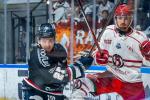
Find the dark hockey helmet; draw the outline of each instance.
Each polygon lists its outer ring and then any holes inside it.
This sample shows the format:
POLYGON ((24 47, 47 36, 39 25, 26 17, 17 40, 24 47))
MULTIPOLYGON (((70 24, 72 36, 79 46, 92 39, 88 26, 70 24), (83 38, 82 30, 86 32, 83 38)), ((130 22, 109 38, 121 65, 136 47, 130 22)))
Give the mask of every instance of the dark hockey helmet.
POLYGON ((43 23, 45 24, 41 24, 38 30, 37 36, 40 38, 50 38, 48 37, 52 38, 55 38, 56 34, 55 30, 54 25, 53 25, 49 23, 43 23))

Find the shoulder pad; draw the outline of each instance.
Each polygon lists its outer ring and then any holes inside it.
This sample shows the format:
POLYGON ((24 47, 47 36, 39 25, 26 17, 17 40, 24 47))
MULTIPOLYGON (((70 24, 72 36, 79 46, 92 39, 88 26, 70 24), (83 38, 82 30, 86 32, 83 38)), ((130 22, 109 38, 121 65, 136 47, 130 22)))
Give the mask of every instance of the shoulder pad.
POLYGON ((65 49, 61 44, 57 43, 56 45, 55 43, 53 50, 50 54, 50 56, 52 56, 60 58, 60 57, 67 58, 67 53, 65 49))
POLYGON ((115 25, 110 25, 105 28, 107 29, 115 30, 115 25))

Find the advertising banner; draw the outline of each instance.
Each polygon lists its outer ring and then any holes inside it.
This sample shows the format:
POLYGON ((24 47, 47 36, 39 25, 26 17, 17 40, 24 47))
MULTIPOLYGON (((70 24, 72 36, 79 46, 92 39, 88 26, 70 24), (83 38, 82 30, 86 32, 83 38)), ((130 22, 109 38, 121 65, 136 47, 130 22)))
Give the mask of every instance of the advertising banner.
MULTIPOLYGON (((91 50, 92 46, 93 46, 94 42, 92 35, 92 34, 88 28, 86 23, 81 21, 82 22, 75 23, 74 26, 74 32, 75 33, 71 34, 70 21, 66 22, 61 22, 56 25, 56 33, 57 33, 56 37, 56 41, 57 41, 63 45, 66 49, 68 52, 68 56, 69 58, 70 50, 70 49, 71 48, 73 48, 74 56, 78 53, 82 51, 91 50), (71 47, 70 48, 70 43, 71 42, 69 41, 73 41, 73 45, 71 45, 71 47), (70 38, 70 37, 72 34, 74 39, 72 40, 70 38)), ((96 32, 96 36, 98 36, 100 34, 101 30, 101 25, 99 24, 97 24, 96 30, 95 34, 96 32)), ((91 26, 92 28, 92 23, 90 24, 91 26)))

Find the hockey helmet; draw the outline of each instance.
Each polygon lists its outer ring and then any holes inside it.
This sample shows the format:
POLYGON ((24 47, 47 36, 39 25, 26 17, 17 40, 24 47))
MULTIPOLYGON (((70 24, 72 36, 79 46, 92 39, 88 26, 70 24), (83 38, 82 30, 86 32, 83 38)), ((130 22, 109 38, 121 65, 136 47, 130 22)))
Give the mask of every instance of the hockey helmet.
POLYGON ((131 16, 132 15, 132 11, 128 5, 126 4, 122 4, 118 6, 115 11, 115 16, 124 16, 122 15, 131 16))
POLYGON ((118 27, 116 28, 122 31, 128 31, 128 30, 132 23, 133 19, 132 11, 128 5, 126 4, 121 4, 116 8, 114 18, 115 25, 118 27), (117 20, 117 18, 121 19, 119 18, 123 18, 127 20, 128 20, 127 23, 128 24, 124 26, 120 26, 117 20))
POLYGON ((55 29, 53 25, 49 23, 43 23, 45 24, 41 24, 38 31, 37 36, 40 38, 50 38, 48 37, 52 38, 55 38, 56 34, 55 29))

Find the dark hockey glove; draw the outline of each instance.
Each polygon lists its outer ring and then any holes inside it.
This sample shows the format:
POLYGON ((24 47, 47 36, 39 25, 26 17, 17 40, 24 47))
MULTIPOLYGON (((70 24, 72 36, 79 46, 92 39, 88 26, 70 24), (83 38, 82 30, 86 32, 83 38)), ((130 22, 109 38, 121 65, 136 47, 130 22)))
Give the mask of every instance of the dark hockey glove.
POLYGON ((89 68, 89 67, 92 63, 93 61, 93 57, 88 55, 90 54, 88 53, 86 53, 86 54, 78 56, 74 63, 71 65, 70 66, 68 69, 68 73, 70 73, 69 77, 70 76, 69 78, 70 80, 80 78, 85 76, 85 75, 84 71, 89 68))
POLYGON ((72 74, 72 78, 70 78, 71 80, 74 79, 80 78, 85 76, 85 75, 84 71, 89 68, 89 67, 92 63, 93 61, 93 57, 89 56, 85 57, 87 56, 82 56, 77 60, 75 61, 72 67, 70 67, 72 71, 70 71, 74 74, 72 74))
POLYGON ((91 56, 82 56, 77 60, 75 61, 74 65, 79 66, 83 66, 81 67, 85 70, 89 68, 89 65, 90 67, 93 61, 93 57, 91 56))

